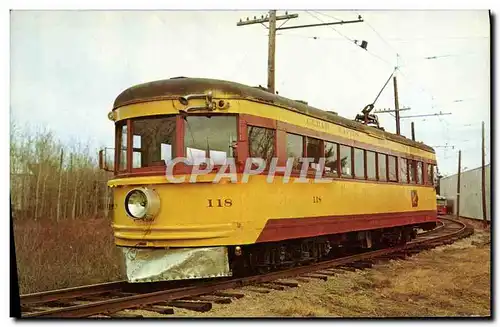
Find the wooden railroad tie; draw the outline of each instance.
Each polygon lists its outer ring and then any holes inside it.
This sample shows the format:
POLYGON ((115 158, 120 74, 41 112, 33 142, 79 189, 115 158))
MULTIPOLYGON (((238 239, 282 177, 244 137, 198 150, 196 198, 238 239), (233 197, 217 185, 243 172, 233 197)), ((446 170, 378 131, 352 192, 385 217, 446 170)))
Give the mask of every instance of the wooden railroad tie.
POLYGON ((285 288, 284 286, 276 285, 265 283, 260 283, 254 286, 258 287, 267 288, 275 290, 284 290, 285 288))
POLYGON ((251 288, 247 288, 249 289, 245 289, 252 292, 261 293, 263 294, 270 293, 270 290, 266 289, 251 288))
POLYGON ((233 298, 239 299, 244 297, 244 294, 239 293, 225 292, 219 291, 215 291, 217 292, 211 293, 216 296, 217 296, 233 298))
POLYGON ((177 300, 175 301, 170 301, 165 303, 165 305, 170 306, 186 309, 199 312, 206 312, 212 309, 212 303, 208 302, 195 302, 181 301, 177 300))
POLYGON ((324 275, 314 274, 304 274, 306 275, 301 275, 301 277, 317 279, 320 279, 326 281, 328 280, 328 276, 324 275))
POLYGON ((298 287, 298 283, 293 281, 281 281, 277 280, 279 281, 274 281, 270 283, 282 286, 290 287, 295 288, 293 287, 298 287))
POLYGON ((186 300, 199 301, 211 302, 219 304, 228 304, 232 302, 233 301, 229 298, 225 297, 220 297, 205 295, 200 295, 202 296, 198 296, 186 298, 186 300))
POLYGON ((109 314, 110 317, 115 318, 144 318, 144 316, 140 314, 127 312, 116 312, 112 314, 109 314))
POLYGON ((164 306, 157 305, 153 305, 151 306, 147 306, 140 309, 155 312, 161 314, 174 314, 174 312, 173 308, 164 306))
POLYGON ((295 277, 294 280, 300 283, 308 283, 312 280, 302 277, 295 277))

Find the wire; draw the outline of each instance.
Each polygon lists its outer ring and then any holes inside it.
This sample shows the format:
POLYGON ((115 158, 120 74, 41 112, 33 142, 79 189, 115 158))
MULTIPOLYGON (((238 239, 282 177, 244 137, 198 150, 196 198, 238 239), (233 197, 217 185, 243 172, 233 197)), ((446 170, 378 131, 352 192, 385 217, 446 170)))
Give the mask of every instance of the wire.
POLYGON ((343 21, 343 20, 327 14, 325 14, 321 12, 317 11, 312 11, 315 13, 328 17, 334 19, 338 21, 343 21))
MULTIPOLYGON (((356 40, 352 39, 345 35, 340 32, 336 29, 330 25, 328 25, 328 27, 335 31, 335 32, 343 37, 349 41, 354 45, 357 47, 360 47, 356 44, 356 40)), ((392 67, 394 67, 394 64, 391 63, 379 56, 371 52, 366 49, 363 49, 372 56, 391 66, 392 67)), ((324 21, 312 13, 308 11, 305 11, 314 18, 322 23, 326 23, 324 21)))

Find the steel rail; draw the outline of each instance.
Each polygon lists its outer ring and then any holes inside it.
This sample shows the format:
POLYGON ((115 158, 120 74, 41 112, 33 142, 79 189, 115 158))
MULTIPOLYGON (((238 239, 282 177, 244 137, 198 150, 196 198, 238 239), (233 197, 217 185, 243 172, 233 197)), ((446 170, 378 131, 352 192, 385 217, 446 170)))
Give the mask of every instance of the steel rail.
MULTIPOLYGON (((226 281, 216 281, 196 286, 191 286, 140 294, 113 299, 99 301, 67 307, 48 310, 40 312, 28 313, 22 316, 27 318, 34 317, 72 317, 79 318, 99 314, 114 312, 129 308, 134 308, 195 296, 206 294, 230 288, 240 287, 257 283, 270 282, 277 279, 292 277, 316 271, 323 269, 332 268, 357 261, 370 259, 386 255, 403 251, 426 244, 432 244, 449 239, 455 238, 467 233, 467 225, 459 221, 443 217, 442 219, 452 222, 447 226, 454 224, 460 226, 457 228, 450 228, 453 232, 435 237, 412 241, 406 244, 386 249, 377 250, 322 262, 302 267, 297 267, 282 271, 272 272, 267 274, 234 279, 226 281)), ((439 234, 443 231, 441 227, 431 230, 439 234)))
POLYGON ((23 305, 54 301, 57 300, 67 299, 84 296, 94 295, 111 291, 120 290, 129 283, 124 280, 122 281, 110 282, 90 285, 86 285, 77 287, 34 293, 22 295, 20 297, 21 304, 23 305))

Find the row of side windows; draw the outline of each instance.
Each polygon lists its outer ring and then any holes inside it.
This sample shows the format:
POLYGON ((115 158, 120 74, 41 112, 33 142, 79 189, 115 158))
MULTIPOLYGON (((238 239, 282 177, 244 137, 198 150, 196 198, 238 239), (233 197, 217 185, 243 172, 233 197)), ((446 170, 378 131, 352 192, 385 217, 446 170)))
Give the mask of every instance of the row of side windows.
MULTIPOLYGON (((325 164, 324 171, 326 176, 333 176, 383 181, 398 182, 398 168, 399 170, 399 181, 403 183, 423 184, 423 162, 402 158, 394 156, 371 151, 295 134, 286 133, 286 146, 287 158, 294 158, 293 169, 300 170, 302 165, 300 158, 306 156, 315 159, 310 168, 315 169, 320 158, 325 158, 325 164)), ((262 160, 268 164, 275 153, 275 131, 271 129, 248 125, 249 155, 256 160, 262 160)), ((427 165, 428 184, 432 185, 434 177, 434 165, 427 165)))

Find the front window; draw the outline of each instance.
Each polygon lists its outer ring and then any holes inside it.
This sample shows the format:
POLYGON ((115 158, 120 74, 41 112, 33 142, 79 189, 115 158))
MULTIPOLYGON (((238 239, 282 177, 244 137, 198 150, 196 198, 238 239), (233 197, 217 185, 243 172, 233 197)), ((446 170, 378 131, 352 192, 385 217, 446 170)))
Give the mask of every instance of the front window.
POLYGON ((174 147, 175 143, 176 118, 172 116, 166 117, 141 118, 132 120, 132 130, 133 134, 132 143, 133 152, 132 159, 132 168, 138 168, 160 166, 165 166, 168 162, 172 160, 175 155, 174 147))
POLYGON ((189 116, 185 118, 185 130, 184 137, 186 156, 190 164, 198 164, 207 162, 208 158, 212 159, 215 165, 222 165, 226 163, 226 158, 234 158, 233 149, 234 144, 237 140, 237 125, 235 116, 189 116))

